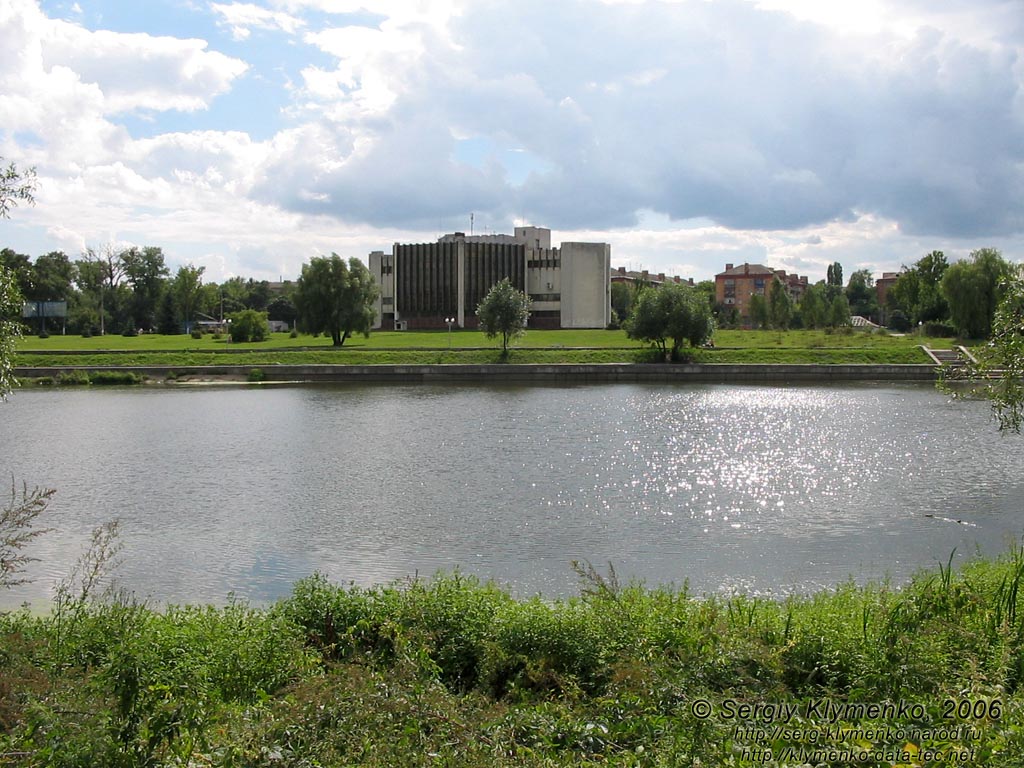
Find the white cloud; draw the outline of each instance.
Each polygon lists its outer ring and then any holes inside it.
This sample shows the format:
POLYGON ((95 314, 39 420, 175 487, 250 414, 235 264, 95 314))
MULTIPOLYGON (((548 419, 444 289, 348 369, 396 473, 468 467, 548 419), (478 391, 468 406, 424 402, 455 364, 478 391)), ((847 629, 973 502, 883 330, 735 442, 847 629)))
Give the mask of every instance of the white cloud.
MULTIPOLYGON (((253 66, 216 51, 205 40, 97 31, 48 18, 29 0, 0 2, 0 31, 9 44, 0 50, 0 152, 41 170, 40 206, 22 214, 67 243, 112 231, 162 244, 178 243, 195 260, 205 254, 227 269, 246 275, 243 259, 294 274, 312 250, 376 249, 398 239, 425 239, 464 221, 469 211, 499 231, 523 217, 556 230, 558 238, 608 240, 618 263, 638 262, 656 271, 687 268, 711 276, 727 262, 760 261, 812 276, 833 260, 891 269, 939 246, 951 252, 989 244, 1015 246, 1024 225, 1024 26, 1017 3, 998 0, 878 0, 846 6, 790 0, 704 0, 551 3, 540 0, 278 0, 212 3, 209 7, 253 66), (286 57, 292 86, 282 129, 263 142, 239 118, 229 131, 204 128, 204 112, 250 71, 266 89, 276 87, 265 74, 286 57), (148 138, 132 138, 128 114, 152 119, 148 138), (188 114, 195 131, 163 125, 171 110, 188 114), (275 247, 289 252, 275 262, 269 255, 275 247)), ((245 105, 258 121, 262 104, 245 105)))
POLYGON ((260 6, 249 3, 232 2, 234 3, 213 3, 210 7, 221 19, 220 23, 228 27, 236 40, 244 40, 249 38, 252 29, 279 30, 289 34, 294 34, 306 25, 303 20, 288 13, 272 11, 260 6))

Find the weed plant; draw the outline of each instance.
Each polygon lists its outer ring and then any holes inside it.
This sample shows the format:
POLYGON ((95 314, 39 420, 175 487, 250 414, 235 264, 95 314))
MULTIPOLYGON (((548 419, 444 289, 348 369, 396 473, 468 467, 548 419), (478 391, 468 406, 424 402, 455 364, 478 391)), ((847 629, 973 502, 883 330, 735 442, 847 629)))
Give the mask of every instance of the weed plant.
MULTIPOLYGON (((920 574, 906 585, 845 583, 832 590, 778 600, 741 595, 695 597, 683 588, 647 588, 579 564, 580 595, 563 600, 517 599, 504 590, 458 572, 369 588, 333 584, 320 574, 297 582, 291 596, 268 608, 191 606, 156 609, 120 595, 70 597, 46 617, 21 611, 0 615, 0 765, 409 766, 762 765, 765 747, 778 756, 789 748, 902 750, 909 759, 863 759, 856 764, 1017 766, 1024 751, 1024 614, 1021 610, 1024 550, 1016 546, 1003 557, 920 574), (730 708, 769 703, 796 707, 787 722, 766 722, 765 716, 729 717, 730 708), (968 750, 971 760, 923 761, 927 750, 968 750), (824 703, 846 708, 833 718, 814 708, 824 703), (804 729, 768 735, 775 724, 804 729)), ((803 763, 850 764, 814 758, 803 763)))

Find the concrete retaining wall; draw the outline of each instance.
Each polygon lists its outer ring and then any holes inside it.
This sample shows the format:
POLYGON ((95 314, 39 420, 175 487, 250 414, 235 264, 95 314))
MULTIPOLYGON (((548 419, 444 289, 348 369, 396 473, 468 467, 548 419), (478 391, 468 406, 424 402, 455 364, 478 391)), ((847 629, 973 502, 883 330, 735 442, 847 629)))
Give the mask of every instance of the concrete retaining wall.
POLYGON ((807 382, 892 381, 935 381, 937 368, 930 365, 814 365, 724 364, 554 364, 492 365, 304 365, 146 366, 19 367, 15 369, 15 376, 26 378, 55 377, 65 371, 128 371, 162 381, 172 373, 178 377, 234 377, 245 379, 254 368, 262 370, 265 381, 323 382, 356 383, 462 382, 585 383, 630 382, 786 383, 807 382))

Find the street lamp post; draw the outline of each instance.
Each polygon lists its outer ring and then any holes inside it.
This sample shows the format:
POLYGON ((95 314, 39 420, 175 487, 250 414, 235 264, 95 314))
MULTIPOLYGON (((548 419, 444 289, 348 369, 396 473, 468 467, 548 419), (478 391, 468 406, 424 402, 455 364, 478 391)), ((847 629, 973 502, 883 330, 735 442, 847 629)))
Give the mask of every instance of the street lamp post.
POLYGON ((453 349, 452 348, 452 329, 453 325, 457 322, 457 319, 453 317, 446 317, 445 320, 448 328, 448 332, 449 350, 453 349))

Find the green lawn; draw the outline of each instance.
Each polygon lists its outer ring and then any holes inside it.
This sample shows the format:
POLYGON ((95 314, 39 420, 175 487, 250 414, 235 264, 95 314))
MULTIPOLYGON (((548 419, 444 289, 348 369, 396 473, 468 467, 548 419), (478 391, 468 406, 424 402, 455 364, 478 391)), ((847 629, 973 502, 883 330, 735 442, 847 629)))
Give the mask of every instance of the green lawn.
MULTIPOLYGON (((390 332, 349 339, 341 349, 332 348, 329 338, 304 335, 273 334, 267 342, 235 345, 208 335, 198 340, 185 335, 108 336, 87 338, 75 336, 28 337, 19 342, 19 366, 125 365, 149 366, 315 364, 415 364, 490 363, 499 361, 499 346, 476 331, 438 331, 390 332)), ((933 347, 950 347, 955 340, 858 332, 788 331, 722 331, 715 333, 714 348, 693 351, 692 358, 700 363, 736 363, 909 364, 930 362, 919 347, 922 341, 933 347)), ((556 331, 528 331, 515 345, 509 363, 587 363, 640 362, 650 359, 649 351, 640 343, 627 338, 624 331, 588 330, 556 331)))

